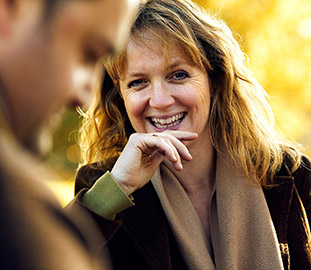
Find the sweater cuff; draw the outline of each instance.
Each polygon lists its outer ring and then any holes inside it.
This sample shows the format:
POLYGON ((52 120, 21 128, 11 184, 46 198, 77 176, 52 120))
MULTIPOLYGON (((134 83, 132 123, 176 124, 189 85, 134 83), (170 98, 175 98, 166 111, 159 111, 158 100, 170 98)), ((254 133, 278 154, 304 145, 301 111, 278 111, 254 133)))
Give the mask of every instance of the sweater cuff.
POLYGON ((115 219, 116 214, 129 207, 134 206, 134 204, 132 201, 133 197, 131 196, 129 197, 121 188, 114 179, 110 172, 108 170, 104 175, 99 178, 95 183, 81 198, 83 203, 89 208, 96 213, 104 217, 112 220, 115 219))

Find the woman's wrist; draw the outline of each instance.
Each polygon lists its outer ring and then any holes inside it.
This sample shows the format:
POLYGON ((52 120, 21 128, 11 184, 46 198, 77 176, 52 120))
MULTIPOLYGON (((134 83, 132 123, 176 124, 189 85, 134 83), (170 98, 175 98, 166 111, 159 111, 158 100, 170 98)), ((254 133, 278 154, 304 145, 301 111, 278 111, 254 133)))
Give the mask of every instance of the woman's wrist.
POLYGON ((130 196, 136 189, 136 188, 128 184, 125 180, 121 180, 120 176, 119 178, 117 174, 118 173, 115 173, 112 169, 111 174, 115 181, 118 185, 123 191, 126 195, 130 196))

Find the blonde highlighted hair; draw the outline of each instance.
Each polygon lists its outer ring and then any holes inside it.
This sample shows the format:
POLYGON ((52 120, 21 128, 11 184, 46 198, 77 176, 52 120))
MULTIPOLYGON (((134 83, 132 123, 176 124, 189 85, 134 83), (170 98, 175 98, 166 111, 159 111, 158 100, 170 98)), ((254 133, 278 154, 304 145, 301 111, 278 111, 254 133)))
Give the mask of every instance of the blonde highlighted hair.
MULTIPOLYGON (((209 119, 209 124, 212 142, 216 150, 220 151, 219 146, 220 141, 223 141, 233 160, 242 165, 246 175, 253 173, 257 174, 257 179, 262 185, 267 186, 282 163, 285 155, 290 157, 295 165, 291 168, 293 172, 300 164, 300 154, 292 144, 281 138, 275 130, 273 116, 267 100, 265 91, 253 77, 251 73, 244 65, 245 57, 230 30, 224 22, 208 14, 200 7, 188 0, 148 0, 141 4, 129 38, 141 38, 142 32, 151 32, 165 42, 167 36, 175 39, 193 62, 207 71, 210 83, 210 88, 213 94, 209 119)), ((101 165, 111 168, 125 145, 130 134, 135 132, 127 116, 123 101, 119 94, 119 82, 126 65, 126 48, 121 52, 107 60, 104 65, 106 70, 102 85, 85 117, 80 134, 80 142, 83 154, 83 162, 88 164, 96 162, 101 165)))

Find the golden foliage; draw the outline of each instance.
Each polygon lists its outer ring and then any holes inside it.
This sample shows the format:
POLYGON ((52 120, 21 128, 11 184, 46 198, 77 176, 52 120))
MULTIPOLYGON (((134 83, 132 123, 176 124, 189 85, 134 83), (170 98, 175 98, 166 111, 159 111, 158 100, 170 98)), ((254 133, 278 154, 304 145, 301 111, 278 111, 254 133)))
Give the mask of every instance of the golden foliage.
POLYGON ((212 12, 218 14, 229 26, 236 35, 238 41, 249 58, 249 65, 258 81, 262 84, 271 97, 270 103, 273 109, 276 120, 276 125, 289 139, 295 139, 305 147, 307 153, 311 154, 311 5, 309 0, 215 0, 197 0, 196 2, 212 12))

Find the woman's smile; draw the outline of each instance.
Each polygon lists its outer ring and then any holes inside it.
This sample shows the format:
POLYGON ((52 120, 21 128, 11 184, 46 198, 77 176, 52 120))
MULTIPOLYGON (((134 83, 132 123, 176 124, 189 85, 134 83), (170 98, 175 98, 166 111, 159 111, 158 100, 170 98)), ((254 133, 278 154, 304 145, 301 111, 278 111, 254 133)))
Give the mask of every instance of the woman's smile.
POLYGON ((153 117, 150 117, 148 118, 150 122, 154 127, 160 131, 166 130, 169 129, 173 129, 171 130, 177 129, 182 122, 184 118, 185 118, 187 113, 186 112, 182 112, 180 113, 175 114, 172 116, 153 117))

